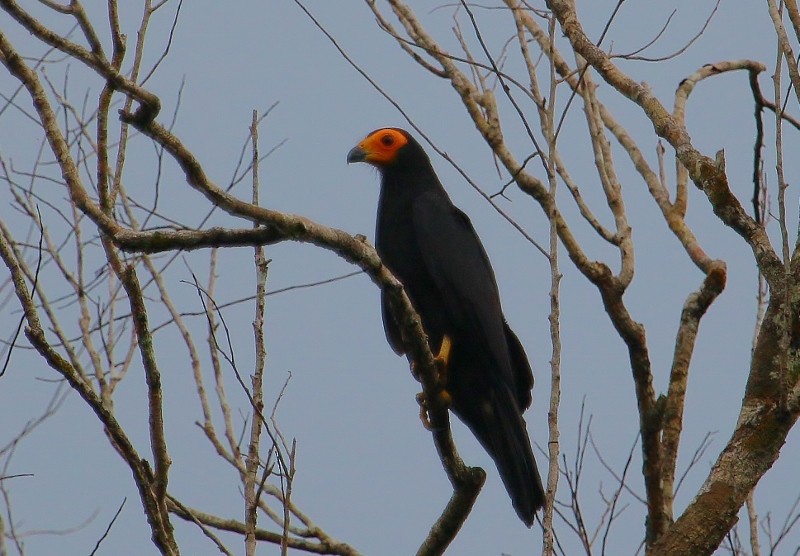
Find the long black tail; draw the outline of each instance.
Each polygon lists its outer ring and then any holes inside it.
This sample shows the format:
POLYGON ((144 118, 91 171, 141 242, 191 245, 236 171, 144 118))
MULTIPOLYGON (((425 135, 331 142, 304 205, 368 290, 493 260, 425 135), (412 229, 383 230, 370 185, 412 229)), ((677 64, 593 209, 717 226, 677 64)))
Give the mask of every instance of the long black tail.
POLYGON ((501 478, 512 501, 513 506, 521 520, 530 528, 534 522, 536 511, 544 505, 545 494, 532 450, 525 423, 515 401, 493 393, 491 402, 483 403, 480 418, 474 419, 465 419, 477 438, 495 462, 501 478))

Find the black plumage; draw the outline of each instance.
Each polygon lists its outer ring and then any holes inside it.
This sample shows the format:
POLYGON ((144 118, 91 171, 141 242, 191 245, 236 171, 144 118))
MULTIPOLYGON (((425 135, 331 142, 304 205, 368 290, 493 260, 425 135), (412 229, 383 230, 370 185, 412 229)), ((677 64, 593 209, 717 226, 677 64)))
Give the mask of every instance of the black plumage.
MULTIPOLYGON (((494 273, 485 251, 468 217, 453 204, 440 182, 424 149, 406 132, 396 128, 384 128, 372 132, 348 154, 348 162, 368 162, 379 168, 382 178, 376 230, 376 247, 383 261, 401 282, 421 318, 433 352, 437 353, 446 334, 452 345, 446 372, 445 388, 452 401, 451 409, 472 431, 495 462, 517 513, 524 523, 531 527, 536 511, 544 504, 544 494, 522 413, 530 406, 533 375, 525 351, 503 316, 494 273)), ((382 308, 385 332, 391 346, 399 355, 403 350, 399 328, 390 313, 384 295, 382 308)))

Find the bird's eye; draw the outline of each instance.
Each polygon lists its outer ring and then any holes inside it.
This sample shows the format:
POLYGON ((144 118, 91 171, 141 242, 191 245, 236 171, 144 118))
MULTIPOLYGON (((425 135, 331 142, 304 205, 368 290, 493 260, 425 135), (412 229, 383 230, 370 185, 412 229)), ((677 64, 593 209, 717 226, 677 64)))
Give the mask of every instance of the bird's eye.
POLYGON ((388 147, 394 144, 395 140, 393 136, 388 134, 383 136, 382 136, 380 141, 384 146, 388 147))

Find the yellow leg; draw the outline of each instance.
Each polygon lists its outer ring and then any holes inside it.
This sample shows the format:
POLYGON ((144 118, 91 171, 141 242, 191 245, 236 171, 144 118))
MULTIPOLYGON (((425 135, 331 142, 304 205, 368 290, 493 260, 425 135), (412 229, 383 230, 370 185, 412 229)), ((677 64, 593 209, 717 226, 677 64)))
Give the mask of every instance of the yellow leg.
MULTIPOLYGON (((452 402, 452 398, 446 390, 448 367, 451 353, 452 341, 448 335, 444 335, 438 352, 434 358, 434 362, 437 368, 437 391, 436 395, 442 405, 449 408, 452 402)), ((427 430, 432 430, 432 426, 429 418, 427 400, 425 394, 421 392, 417 396, 417 401, 420 406, 420 419, 427 430)))
POLYGON ((442 384, 446 383, 446 379, 447 367, 449 363, 450 356, 452 345, 449 335, 444 335, 440 347, 438 354, 435 357, 435 362, 440 372, 439 381, 442 384), (444 380, 442 380, 442 375, 444 375, 444 380))
POLYGON ((438 373, 437 381, 439 388, 438 395, 443 404, 448 408, 452 401, 451 397, 446 389, 449 367, 449 363, 451 354, 452 342, 448 335, 444 335, 440 347, 439 351, 435 358, 435 362, 437 367, 438 373))

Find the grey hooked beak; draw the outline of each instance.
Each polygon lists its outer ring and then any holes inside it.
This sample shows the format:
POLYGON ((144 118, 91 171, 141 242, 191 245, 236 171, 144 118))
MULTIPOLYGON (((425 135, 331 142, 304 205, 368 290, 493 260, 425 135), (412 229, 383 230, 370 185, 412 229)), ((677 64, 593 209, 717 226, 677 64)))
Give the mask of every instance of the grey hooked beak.
POLYGON ((366 160, 367 152, 359 146, 356 146, 349 151, 347 155, 347 163, 363 162, 366 160))

